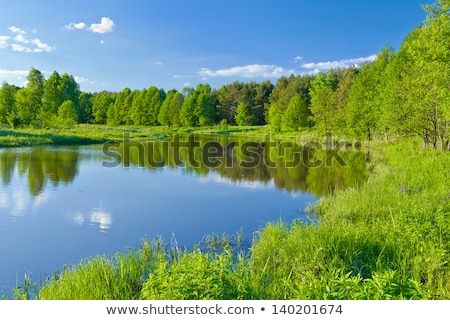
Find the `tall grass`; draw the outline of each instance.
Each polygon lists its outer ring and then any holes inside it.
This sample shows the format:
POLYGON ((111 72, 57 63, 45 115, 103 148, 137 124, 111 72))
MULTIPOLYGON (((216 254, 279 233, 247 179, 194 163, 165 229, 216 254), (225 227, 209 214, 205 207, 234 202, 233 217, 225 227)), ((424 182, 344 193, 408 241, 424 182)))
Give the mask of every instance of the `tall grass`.
POLYGON ((139 298, 142 286, 148 275, 152 270, 165 255, 165 250, 161 241, 157 240, 153 242, 144 240, 139 248, 119 253, 112 257, 98 256, 93 258, 80 261, 80 263, 72 267, 65 267, 63 271, 57 274, 45 284, 39 292, 38 299, 61 300, 72 300, 76 299, 91 300, 115 300, 119 299, 126 300, 135 299, 139 298))
POLYGON ((278 222, 269 224, 261 231, 247 254, 235 254, 224 237, 212 236, 206 239, 209 250, 203 251, 198 248, 190 251, 164 247, 160 242, 144 242, 141 248, 117 255, 113 258, 99 257, 83 261, 72 269, 67 268, 43 287, 38 294, 41 299, 334 299, 450 299, 450 157, 448 153, 420 149, 414 142, 403 142, 395 145, 375 145, 372 152, 375 159, 373 172, 365 186, 336 192, 321 199, 315 207, 315 213, 319 216, 317 224, 306 224, 296 221, 289 223, 278 222))
POLYGON ((267 226, 253 250, 252 259, 252 270, 261 276, 261 289, 265 298, 327 299, 336 298, 343 299, 450 298, 450 271, 449 262, 450 236, 450 159, 448 154, 418 149, 414 144, 404 144, 378 150, 388 163, 379 162, 374 173, 365 187, 358 189, 349 189, 322 199, 316 207, 316 212, 320 217, 318 226, 288 225, 279 224, 267 226))

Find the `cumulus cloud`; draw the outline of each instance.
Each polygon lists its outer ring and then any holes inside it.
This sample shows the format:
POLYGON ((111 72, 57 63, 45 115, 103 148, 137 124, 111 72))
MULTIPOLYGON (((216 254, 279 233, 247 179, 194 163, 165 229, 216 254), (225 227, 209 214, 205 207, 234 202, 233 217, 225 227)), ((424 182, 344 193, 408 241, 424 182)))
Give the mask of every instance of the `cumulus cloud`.
POLYGON ((84 22, 80 22, 78 23, 71 23, 65 26, 66 29, 69 30, 81 30, 86 28, 86 24, 84 22))
POLYGON ((375 61, 377 57, 376 55, 370 55, 372 56, 349 59, 340 60, 324 62, 310 63, 305 63, 301 65, 302 68, 310 70, 321 71, 332 69, 345 68, 347 68, 353 65, 358 66, 364 62, 368 62, 375 61))
POLYGON ((0 36, 0 49, 4 49, 8 47, 9 47, 9 41, 10 37, 8 36, 0 36))
MULTIPOLYGON (((69 23, 69 24, 64 26, 65 29, 70 30, 83 30, 85 29, 92 32, 97 33, 103 34, 105 33, 112 32, 115 26, 115 24, 113 20, 108 17, 102 17, 100 23, 91 23, 88 28, 88 24, 84 22, 73 23, 69 23)), ((105 43, 102 39, 101 44, 105 43)))
POLYGON ((4 79, 5 78, 14 78, 20 80, 27 76, 29 72, 28 70, 12 70, 0 69, 0 78, 4 79))
POLYGON ((10 45, 13 51, 18 52, 26 52, 28 53, 32 52, 32 49, 21 44, 13 43, 10 45))
POLYGON ((15 26, 12 26, 8 28, 11 32, 16 33, 22 34, 26 34, 26 32, 22 29, 15 26))
POLYGON ((95 23, 91 24, 88 30, 93 32, 103 34, 103 33, 112 32, 115 25, 114 21, 107 17, 102 17, 100 23, 95 23))
POLYGON ((88 84, 92 85, 96 83, 96 82, 84 77, 76 76, 74 76, 75 81, 79 84, 88 84))
POLYGON ((54 50, 54 48, 47 44, 42 42, 41 40, 36 38, 30 41, 37 47, 33 49, 33 52, 49 52, 54 50))
POLYGON ((43 42, 37 38, 32 38, 28 37, 27 32, 22 29, 15 26, 12 26, 8 28, 12 33, 17 35, 13 38, 10 36, 4 36, 0 35, 0 49, 4 49, 11 48, 12 51, 19 52, 31 53, 50 52, 56 49, 56 48, 48 44, 43 42))
POLYGON ((19 43, 23 43, 26 44, 30 42, 30 41, 23 36, 23 34, 18 34, 14 39, 15 41, 19 43))
POLYGON ((251 78, 255 77, 270 78, 277 78, 283 76, 287 76, 295 73, 295 70, 291 69, 285 69, 279 66, 272 65, 250 64, 252 65, 238 66, 225 69, 213 70, 206 68, 201 68, 198 72, 200 76, 205 77, 217 77, 221 76, 226 77, 240 77, 251 78))

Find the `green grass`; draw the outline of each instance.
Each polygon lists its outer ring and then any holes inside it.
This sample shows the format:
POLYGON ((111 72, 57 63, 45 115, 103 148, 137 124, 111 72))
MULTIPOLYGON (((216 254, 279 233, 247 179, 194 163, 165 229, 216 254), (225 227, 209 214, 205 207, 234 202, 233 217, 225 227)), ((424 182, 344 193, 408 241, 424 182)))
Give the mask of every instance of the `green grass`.
MULTIPOLYGON (((96 257, 82 261, 74 267, 66 268, 44 284, 37 296, 41 299, 450 299, 450 153, 421 149, 415 141, 405 141, 394 144, 376 143, 372 145, 373 170, 366 185, 339 191, 324 197, 313 207, 319 218, 318 224, 307 225, 298 221, 270 223, 258 233, 250 251, 244 255, 233 252, 225 240, 216 236, 208 238, 209 250, 184 250, 164 247, 161 243, 144 241, 140 248, 109 257, 96 257)), ((26 293, 18 296, 27 297, 26 293)))
POLYGON ((138 299, 144 282, 149 274, 165 256, 166 253, 161 241, 148 242, 148 240, 144 240, 139 248, 118 253, 112 257, 98 256, 80 261, 79 264, 69 267, 65 267, 63 271, 57 274, 51 279, 47 283, 38 293, 38 298, 45 300, 74 300, 78 299, 89 300, 115 300, 119 299, 123 300, 138 299))
POLYGON ((448 299, 450 295, 450 269, 449 265, 450 235, 450 159, 448 154, 439 152, 422 150, 413 144, 402 144, 377 150, 379 159, 374 172, 364 188, 341 190, 332 196, 324 197, 317 205, 316 212, 320 217, 320 226, 312 226, 276 224, 267 226, 253 250, 252 258, 253 268, 268 283, 264 287, 264 297, 274 299, 282 298, 297 299, 432 299, 448 299))
POLYGON ((270 126, 227 126, 227 128, 222 128, 217 125, 211 126, 186 128, 188 127, 178 127, 178 128, 163 126, 150 127, 130 126, 124 126, 114 127, 103 125, 82 124, 67 128, 52 128, 42 129, 24 128, 10 129, 6 128, 0 129, 0 147, 14 147, 27 146, 50 145, 72 145, 97 144, 109 141, 122 141, 126 133, 131 140, 145 140, 165 137, 169 134, 180 133, 215 134, 261 138, 269 134, 276 138, 286 138, 297 137, 301 134, 308 139, 318 140, 323 139, 317 132, 291 132, 273 133, 270 126))

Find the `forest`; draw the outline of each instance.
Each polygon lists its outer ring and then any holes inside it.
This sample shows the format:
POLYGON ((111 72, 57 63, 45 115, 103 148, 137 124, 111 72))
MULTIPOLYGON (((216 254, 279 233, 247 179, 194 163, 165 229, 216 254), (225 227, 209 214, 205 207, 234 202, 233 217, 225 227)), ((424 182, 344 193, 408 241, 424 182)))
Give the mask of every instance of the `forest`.
POLYGON ((236 81, 216 89, 205 83, 193 87, 185 87, 181 92, 175 89, 167 91, 153 86, 139 90, 124 89, 119 92, 82 92, 74 77, 66 73, 60 75, 56 70, 46 79, 40 70, 32 68, 27 76, 28 84, 23 88, 3 82, 0 91, 0 126, 9 128, 26 127, 42 128, 53 127, 69 127, 81 123, 104 124, 111 126, 131 125, 142 126, 196 127, 218 124, 227 125, 269 125, 274 132, 313 130, 320 132, 335 131, 359 139, 403 137, 420 137, 425 147, 440 149, 450 149, 450 46, 449 0, 439 0, 435 4, 422 6, 427 13, 426 20, 409 33, 398 50, 387 46, 379 52, 375 61, 347 68, 334 69, 316 74, 296 75, 279 78, 274 85, 270 81, 256 82, 246 82, 236 81))

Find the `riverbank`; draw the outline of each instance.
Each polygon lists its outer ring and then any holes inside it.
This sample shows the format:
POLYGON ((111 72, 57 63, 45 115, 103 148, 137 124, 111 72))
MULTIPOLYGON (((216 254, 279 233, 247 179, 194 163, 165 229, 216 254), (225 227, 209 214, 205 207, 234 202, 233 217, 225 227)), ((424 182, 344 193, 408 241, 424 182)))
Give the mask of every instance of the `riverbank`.
POLYGON ((370 149, 373 169, 367 184, 361 187, 346 189, 325 197, 312 209, 319 217, 318 225, 306 225, 296 221, 289 223, 271 223, 259 232, 250 251, 240 253, 225 239, 221 240, 220 250, 196 250, 188 251, 175 247, 167 247, 162 240, 152 241, 144 240, 139 247, 110 257, 97 257, 81 261, 78 265, 67 268, 33 290, 31 279, 16 291, 16 298, 63 299, 356 299, 450 299, 450 269, 448 258, 450 247, 450 157, 448 153, 422 149, 417 141, 409 140, 393 144, 377 142, 370 149))
MULTIPOLYGON (((148 140, 171 134, 182 133, 229 135, 251 137, 260 139, 270 134, 273 138, 296 138, 301 136, 304 141, 317 140, 324 140, 325 137, 316 132, 309 131, 301 132, 280 132, 274 133, 269 125, 263 126, 228 126, 224 127, 216 126, 197 127, 187 128, 183 127, 175 128, 166 126, 150 127, 125 126, 115 127, 103 125, 81 124, 68 128, 52 128, 44 129, 22 128, 12 129, 6 128, 0 129, 0 148, 9 147, 35 146, 48 145, 75 145, 100 144, 109 141, 119 142, 124 140, 124 134, 127 134, 127 139, 136 140, 148 140)), ((333 139, 339 139, 339 136, 334 135, 333 139)))

